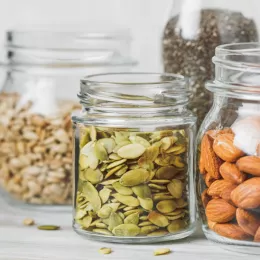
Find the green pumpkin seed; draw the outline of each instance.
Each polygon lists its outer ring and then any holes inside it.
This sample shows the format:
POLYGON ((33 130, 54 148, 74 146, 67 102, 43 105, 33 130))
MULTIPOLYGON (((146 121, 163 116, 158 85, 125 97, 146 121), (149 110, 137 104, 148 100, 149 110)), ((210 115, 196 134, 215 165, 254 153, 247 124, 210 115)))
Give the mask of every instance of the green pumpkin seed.
POLYGON ((100 183, 101 184, 105 186, 110 185, 114 183, 119 181, 121 179, 113 179, 111 180, 107 180, 100 183))
POLYGON ((107 227, 109 224, 109 218, 106 218, 102 219, 102 221, 107 227))
POLYGON ((130 210, 126 212, 124 212, 124 214, 126 217, 132 214, 137 213, 142 214, 143 213, 143 209, 133 209, 135 210, 130 210))
POLYGON ((179 180, 175 179, 171 181, 167 186, 167 188, 170 193, 174 198, 178 199, 182 197, 183 189, 183 183, 179 180))
POLYGON ((114 133, 115 135, 115 142, 118 144, 124 141, 127 141, 130 135, 130 133, 128 132, 116 132, 114 133))
POLYGON ((92 141, 95 141, 97 137, 97 132, 94 126, 90 126, 90 137, 92 141))
POLYGON ((160 155, 155 159, 155 163, 160 166, 164 166, 164 167, 175 163, 172 162, 175 162, 175 156, 171 154, 166 154, 168 155, 160 155))
POLYGON ((83 228, 89 228, 92 221, 92 217, 91 216, 87 216, 83 218, 81 224, 83 228))
POLYGON ((177 208, 183 208, 187 206, 188 205, 187 201, 186 201, 182 198, 180 198, 176 200, 177 208))
POLYGON ((165 218, 165 216, 154 211, 153 211, 151 212, 150 212, 148 216, 148 220, 154 224, 155 225, 160 227, 164 227, 168 226, 169 222, 167 218, 166 216, 165 218))
POLYGON ((132 187, 132 190, 136 196, 137 196, 144 199, 145 198, 151 198, 151 191, 148 185, 146 184, 142 184, 132 187))
POLYGON ((148 220, 148 215, 146 216, 142 216, 141 215, 140 220, 144 221, 148 220))
POLYGON ((120 215, 114 212, 113 211, 110 215, 109 219, 109 223, 108 230, 111 231, 116 227, 121 224, 123 224, 123 219, 119 216, 120 215))
POLYGON ((119 170, 123 167, 124 167, 124 165, 120 165, 118 166, 117 166, 113 168, 105 175, 105 179, 109 178, 110 177, 119 170))
POLYGON ((168 216, 167 214, 167 218, 172 221, 175 220, 182 218, 185 216, 185 213, 181 213, 181 214, 174 216, 168 216))
POLYGON ((172 162, 171 160, 171 164, 172 164, 178 168, 184 168, 185 166, 185 164, 180 156, 174 156, 172 162))
POLYGON ((52 231, 53 230, 58 230, 61 228, 59 226, 53 225, 43 225, 36 227, 40 230, 52 231))
MULTIPOLYGON (((175 216, 180 214, 184 212, 184 210, 182 209, 176 209, 175 211, 168 213, 167 212, 167 216, 175 216)), ((176 205, 177 207, 177 202, 176 205)))
POLYGON ((139 212, 138 212, 131 214, 124 219, 124 224, 133 224, 138 225, 139 221, 139 212))
POLYGON ((115 153, 113 153, 109 155, 109 159, 114 160, 121 160, 122 158, 115 153))
POLYGON ((164 190, 168 189, 164 186, 152 183, 147 185, 150 186, 148 187, 155 189, 160 190, 158 191, 162 190, 164 190))
POLYGON ((124 186, 128 186, 130 187, 138 185, 146 182, 149 177, 149 172, 143 169, 137 169, 135 170, 131 170, 125 173, 120 179, 120 184, 124 186))
POLYGON ((159 229, 159 227, 154 225, 149 225, 151 226, 147 226, 141 227, 140 231, 140 235, 146 235, 159 229))
POLYGON ((103 221, 100 219, 98 219, 94 221, 90 224, 90 227, 95 226, 103 221))
POLYGON ((164 151, 168 150, 176 141, 177 143, 178 138, 174 136, 168 136, 170 137, 166 137, 162 138, 162 144, 160 148, 164 151))
POLYGON ((156 184, 166 184, 170 183, 170 180, 152 180, 149 182, 156 184))
POLYGON ((103 139, 99 139, 97 142, 98 145, 99 143, 103 145, 102 146, 107 150, 105 151, 109 154, 111 154, 116 145, 115 141, 111 138, 101 138, 103 139))
POLYGON ((122 212, 118 212, 119 216, 124 220, 125 218, 124 214, 122 212))
POLYGON ((111 207, 114 212, 115 212, 119 209, 120 203, 110 203, 106 204, 107 206, 111 207))
POLYGON ((128 206, 132 206, 135 207, 140 205, 139 201, 135 197, 131 196, 122 195, 118 193, 112 195, 115 199, 124 204, 128 206))
POLYGON ((80 153, 86 156, 89 156, 90 153, 94 151, 95 143, 94 141, 92 141, 88 142, 81 150, 80 153))
POLYGON ((123 141, 116 145, 116 146, 113 150, 114 153, 118 153, 118 150, 124 146, 131 144, 132 143, 128 140, 124 140, 126 141, 123 141))
POLYGON ((155 177, 156 175, 156 178, 160 180, 160 179, 169 180, 173 179, 175 175, 179 172, 179 169, 175 168, 177 167, 171 166, 166 166, 159 168, 156 172, 155 177))
POLYGON ((92 230, 94 231, 93 232, 99 233, 100 234, 109 236, 113 236, 113 234, 109 231, 107 229, 103 229, 97 228, 92 230))
POLYGON ((100 248, 99 251, 100 254, 109 254, 113 251, 109 248, 100 248))
POLYGON ((149 211, 153 209, 153 200, 150 198, 145 198, 145 199, 138 197, 138 199, 142 208, 144 208, 144 209, 149 211))
POLYGON ((185 221, 184 220, 176 219, 178 220, 171 221, 171 222, 167 228, 168 232, 173 233, 175 233, 181 230, 185 229, 186 225, 185 221))
POLYGON ((153 224, 149 221, 143 221, 145 222, 141 222, 139 225, 139 227, 148 226, 152 225, 153 224))
POLYGON ((112 208, 106 204, 107 205, 102 206, 101 208, 97 213, 98 217, 102 218, 106 219, 104 218, 109 218, 110 215, 112 211, 112 208))
POLYGON ((111 190, 107 188, 103 188, 103 189, 99 191, 99 196, 101 200, 102 204, 105 204, 108 200, 112 191, 111 190))
POLYGON ((125 173, 126 173, 127 169, 128 171, 128 166, 126 165, 124 166, 113 175, 117 175, 115 176, 120 177, 125 173))
POLYGON ((124 195, 132 195, 133 193, 132 189, 121 185, 119 182, 116 182, 112 184, 113 187, 119 194, 124 195))
POLYGON ((117 236, 129 237, 133 237, 138 235, 140 233, 140 229, 137 225, 133 224, 121 224, 113 229, 112 233, 117 236))
POLYGON ((166 214, 172 212, 177 208, 177 204, 176 203, 174 200, 163 200, 159 202, 158 202, 156 206, 157 210, 161 212, 162 213, 166 214))
POLYGON ((162 230, 159 230, 152 232, 146 235, 150 237, 157 236, 164 236, 170 233, 166 232, 168 231, 162 230))
POLYGON ((108 156, 107 152, 105 148, 102 144, 103 143, 97 142, 96 142, 94 151, 95 155, 95 157, 101 161, 102 162, 106 160, 108 160, 108 156))
MULTIPOLYGON (((80 134, 80 149, 82 149, 89 141, 90 143, 90 137, 88 129, 83 129, 84 133, 81 133, 80 134)), ((81 131, 82 132, 82 129, 80 129, 81 131)))
POLYGON ((79 220, 86 216, 87 214, 88 213, 84 210, 81 209, 77 211, 75 216, 75 220, 79 220))
POLYGON ((124 211, 129 211, 135 209, 135 207, 133 207, 125 206, 124 211))
POLYGON ((83 194, 85 194, 89 200, 90 203, 94 210, 94 211, 98 211, 101 207, 101 201, 98 192, 94 186, 89 182, 85 182, 83 188, 83 194))
POLYGON ((170 249, 166 248, 161 248, 154 251, 154 256, 163 255, 169 254, 171 251, 170 249))
POLYGON ((130 136, 129 139, 133 144, 139 144, 146 148, 150 147, 151 146, 149 142, 145 139, 139 136, 130 136))
POLYGON ((139 144, 128 144, 130 145, 126 145, 120 148, 117 153, 118 153, 119 156, 126 159, 134 159, 140 157, 145 151, 145 147, 139 144))
POLYGON ((112 163, 107 166, 107 169, 110 169, 115 167, 121 165, 127 161, 126 159, 121 159, 123 160, 116 161, 112 163))
POLYGON ((172 195, 168 194, 161 194, 157 193, 159 194, 154 194, 153 197, 154 202, 155 201, 168 200, 172 200, 174 197, 172 195))
POLYGON ((92 184, 96 184, 101 182, 103 180, 103 176, 102 172, 98 169, 94 170, 90 168, 86 170, 85 170, 84 174, 85 180, 86 180, 92 183, 92 184))
POLYGON ((86 160, 86 162, 89 166, 90 168, 95 169, 97 168, 99 161, 94 152, 92 153, 90 153, 86 160))
POLYGON ((79 164, 81 169, 83 170, 89 167, 88 161, 88 157, 82 154, 81 154, 79 158, 79 164))

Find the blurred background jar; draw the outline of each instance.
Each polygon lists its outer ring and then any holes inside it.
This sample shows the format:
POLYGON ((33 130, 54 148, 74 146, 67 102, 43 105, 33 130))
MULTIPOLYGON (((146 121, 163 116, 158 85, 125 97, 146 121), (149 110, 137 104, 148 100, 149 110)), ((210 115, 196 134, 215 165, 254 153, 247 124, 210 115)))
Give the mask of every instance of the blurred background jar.
POLYGON ((253 254, 260 254, 260 148, 260 53, 260 43, 246 43, 244 44, 230 44, 217 47, 213 61, 215 65, 215 81, 206 83, 207 89, 214 93, 214 100, 213 105, 202 124, 198 134, 197 175, 197 188, 200 212, 203 222, 203 230, 207 238, 218 243, 228 249, 253 254))
POLYGON ((254 21, 258 16, 258 7, 253 5, 251 1, 247 1, 246 8, 243 1, 231 0, 228 1, 222 0, 217 1, 213 0, 174 0, 170 18, 164 29, 162 44, 162 52, 164 67, 164 71, 170 73, 175 73, 190 77, 192 96, 189 108, 198 116, 198 124, 200 125, 206 114, 209 110, 212 103, 212 96, 204 87, 205 82, 214 78, 214 67, 211 60, 214 55, 215 48, 221 44, 245 42, 254 42, 258 41, 258 29, 254 21))
POLYGON ((31 204, 57 204, 62 205, 72 203, 72 144, 71 113, 81 108, 75 101, 77 96, 79 81, 82 76, 88 74, 106 72, 113 72, 129 69, 135 65, 135 61, 130 56, 131 36, 128 31, 93 31, 88 32, 80 31, 55 31, 48 29, 20 31, 11 31, 7 33, 6 47, 8 60, 6 77, 0 98, 0 183, 2 191, 7 194, 7 198, 13 198, 31 204))
POLYGON ((97 240, 121 243, 152 242, 181 239, 193 233, 196 223, 193 168, 193 153, 196 118, 187 108, 189 99, 188 80, 180 75, 166 74, 136 73, 92 75, 81 80, 81 89, 79 94, 80 102, 84 107, 82 113, 73 116, 75 145, 74 150, 75 181, 74 190, 74 230, 78 233, 97 240))

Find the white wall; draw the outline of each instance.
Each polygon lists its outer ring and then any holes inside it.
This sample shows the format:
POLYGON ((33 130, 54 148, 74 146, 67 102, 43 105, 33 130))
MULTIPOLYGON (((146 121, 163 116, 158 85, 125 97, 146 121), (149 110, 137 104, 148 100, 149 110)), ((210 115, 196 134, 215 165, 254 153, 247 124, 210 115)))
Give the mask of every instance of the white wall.
MULTIPOLYGON (((63 23, 82 24, 89 28, 93 24, 98 24, 101 22, 107 24, 113 24, 117 26, 129 28, 131 29, 135 40, 133 44, 133 54, 140 62, 140 70, 151 71, 157 71, 161 70, 160 54, 161 34, 163 28, 171 10, 172 0, 0 0, 0 47, 3 42, 5 30, 17 27, 23 24, 61 24, 63 23)), ((260 0, 212 0, 218 4, 220 1, 224 3, 235 2, 234 8, 243 5, 247 13, 251 3, 254 7, 255 12, 258 12, 258 17, 260 17, 260 0)))

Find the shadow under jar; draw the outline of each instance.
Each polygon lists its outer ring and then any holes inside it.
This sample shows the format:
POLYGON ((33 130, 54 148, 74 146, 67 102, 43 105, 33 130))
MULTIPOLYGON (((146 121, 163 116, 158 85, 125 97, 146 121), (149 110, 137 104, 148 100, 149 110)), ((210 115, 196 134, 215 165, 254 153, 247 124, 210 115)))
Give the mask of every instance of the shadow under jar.
MULTIPOLYGON (((12 205, 16 202, 24 202, 28 205, 63 205, 72 203, 72 138, 71 113, 75 110, 80 109, 77 99, 78 87, 78 81, 87 74, 100 73, 107 71, 114 72, 131 68, 135 62, 129 58, 128 48, 131 41, 127 32, 107 32, 59 31, 47 29, 27 31, 12 31, 8 33, 7 44, 8 65, 3 89, 0 95, 0 190, 5 192, 5 197, 12 205)), ((22 206, 25 204, 16 203, 22 206)))
POLYGON ((216 77, 214 82, 207 83, 207 89, 214 93, 214 103, 199 131, 198 137, 197 170, 197 187, 200 213, 203 220, 203 231, 209 239, 219 243, 226 248, 232 250, 255 254, 260 254, 260 68, 260 43, 246 43, 239 44, 222 45, 216 48, 216 53, 213 61, 216 67, 216 77))
POLYGON ((193 181, 193 146, 196 118, 185 108, 188 102, 187 81, 181 76, 169 74, 152 74, 140 73, 138 74, 113 74, 95 75, 84 78, 81 82, 80 101, 84 108, 82 114, 73 116, 75 142, 74 147, 75 164, 74 211, 74 228, 77 233, 93 239, 118 243, 155 242, 185 238, 193 232, 195 224, 195 203, 193 181))

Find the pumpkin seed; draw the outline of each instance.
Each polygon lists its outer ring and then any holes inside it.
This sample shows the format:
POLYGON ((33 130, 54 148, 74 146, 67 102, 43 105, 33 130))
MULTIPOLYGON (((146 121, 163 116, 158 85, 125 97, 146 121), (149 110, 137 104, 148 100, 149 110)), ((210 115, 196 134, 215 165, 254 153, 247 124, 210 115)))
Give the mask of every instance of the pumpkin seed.
POLYGON ((149 211, 153 209, 153 200, 150 198, 145 198, 145 199, 138 197, 138 199, 142 208, 144 208, 144 209, 149 211))
POLYGON ((109 223, 108 230, 111 231, 117 226, 121 224, 123 224, 123 220, 122 219, 117 213, 113 212, 110 215, 109 219, 109 223))
POLYGON ((165 218, 165 216, 158 213, 154 211, 150 212, 148 216, 148 220, 154 224, 155 225, 160 227, 164 227, 168 226, 169 222, 167 218, 166 216, 165 218))
POLYGON ((106 169, 110 169, 115 167, 121 165, 127 161, 127 159, 121 159, 123 160, 116 161, 108 165, 106 169))
POLYGON ((83 194, 85 194, 89 200, 90 203, 93 208, 94 211, 98 211, 101 207, 101 201, 98 192, 94 186, 89 182, 85 182, 83 188, 83 194))
POLYGON ((163 200, 159 202, 158 202, 156 206, 157 210, 161 212, 162 213, 166 214, 172 212, 177 208, 177 204, 176 203, 174 200, 163 200))
POLYGON ((136 196, 137 196, 144 199, 145 198, 151 198, 151 191, 148 185, 146 184, 142 184, 132 187, 132 190, 136 196))
POLYGON ((124 146, 131 144, 132 143, 128 140, 124 140, 126 141, 123 141, 117 144, 113 150, 114 153, 117 153, 119 149, 123 147, 124 146))
POLYGON ((181 198, 182 197, 183 189, 183 183, 179 180, 175 179, 171 181, 167 186, 168 190, 173 197, 177 199, 181 198))
POLYGON ((144 221, 148 220, 148 216, 142 216, 141 215, 140 220, 144 221))
POLYGON ((185 213, 181 213, 181 214, 173 216, 168 216, 166 217, 170 220, 176 220, 184 217, 185 215, 185 213))
POLYGON ((103 139, 99 139, 97 142, 97 144, 101 144, 105 149, 107 153, 107 154, 111 154, 116 145, 115 141, 111 138, 101 138, 103 139))
POLYGON ((61 228, 59 226, 53 225, 43 225, 36 227, 40 230, 52 231, 53 230, 58 230, 61 228))
POLYGON ((122 194, 117 193, 112 195, 117 200, 122 203, 128 206, 132 206, 135 207, 140 205, 140 204, 137 198, 136 198, 132 196, 120 195, 122 194))
POLYGON ((87 215, 87 214, 86 210, 78 209, 80 210, 77 210, 75 217, 76 220, 82 219, 83 217, 87 215))
POLYGON ((91 141, 89 142, 82 148, 80 152, 82 155, 89 156, 91 152, 92 152, 94 151, 95 143, 94 141, 91 141))
POLYGON ((90 153, 86 160, 87 165, 88 164, 90 168, 95 169, 97 168, 99 161, 99 160, 96 156, 94 152, 92 153, 90 153))
POLYGON ((121 160, 122 158, 115 153, 113 153, 109 155, 109 159, 116 160, 121 160))
POLYGON ((179 156, 174 156, 172 162, 171 160, 171 164, 172 164, 178 168, 184 168, 185 166, 185 165, 181 157, 179 156))
POLYGON ((149 176, 149 172, 143 169, 137 169, 135 170, 131 170, 125 173, 120 179, 120 184, 124 186, 128 186, 130 187, 138 185, 146 182, 149 176))
POLYGON ((139 144, 146 148, 150 147, 151 146, 149 142, 145 139, 139 136, 130 136, 129 139, 133 144, 139 144))
POLYGON ((188 205, 187 201, 186 201, 182 198, 180 198, 176 200, 177 208, 183 208, 187 206, 188 205))
POLYGON ((137 225, 133 224, 121 224, 113 229, 112 233, 117 236, 129 237, 133 237, 138 235, 140 233, 140 229, 137 225))
POLYGON ((159 248, 161 249, 156 249, 154 252, 154 256, 163 255, 169 254, 171 251, 170 249, 166 248, 159 248))
POLYGON ((166 184, 170 183, 170 180, 164 180, 160 179, 162 180, 152 180, 149 182, 156 184, 166 184))
MULTIPOLYGON (((184 212, 183 209, 178 209, 172 212, 168 213, 167 212, 167 216, 175 216, 180 214, 184 212)), ((177 202, 176 205, 177 207, 177 202)))
POLYGON ((112 184, 113 187, 119 194, 124 195, 132 195, 133 193, 132 189, 121 185, 119 182, 116 182, 112 184))
POLYGON ((133 209, 135 210, 130 210, 126 212, 124 212, 124 214, 126 217, 134 213, 139 213, 139 214, 143 213, 143 209, 133 209))
POLYGON ((92 221, 92 217, 90 216, 85 216, 82 220, 81 224, 82 226, 82 227, 86 228, 90 228, 89 227, 92 221))
POLYGON ((111 176, 123 167, 125 166, 123 165, 119 165, 113 168, 105 175, 105 179, 109 178, 111 176))
POLYGON ((145 222, 141 222, 139 225, 139 227, 148 226, 152 225, 153 224, 149 221, 143 221, 145 222))
POLYGON ((103 176, 102 172, 98 169, 94 170, 90 168, 86 170, 85 169, 84 175, 86 180, 92 183, 92 184, 96 184, 101 182, 103 180, 103 176))
POLYGON ((96 226, 96 225, 101 223, 103 221, 100 219, 98 219, 94 221, 90 224, 91 228, 92 226, 96 226))
POLYGON ((115 135, 115 142, 118 144, 124 141, 127 141, 129 137, 130 133, 128 132, 116 132, 114 133, 115 135))
POLYGON ((160 194, 158 193, 153 195, 153 200, 155 201, 168 200, 172 200, 174 197, 169 194, 160 194))
POLYGON ((91 125, 90 128, 90 137, 92 141, 95 141, 97 137, 97 132, 95 127, 91 125))
POLYGON ((119 216, 124 220, 125 218, 124 214, 122 212, 118 212, 119 216))
POLYGON ((160 155, 156 158, 155 163, 160 166, 167 166, 173 164, 174 161, 175 163, 175 156, 171 154, 166 154, 168 155, 160 155))
POLYGON ((119 170, 114 174, 118 177, 120 177, 128 170, 128 166, 126 165, 124 166, 119 170))
POLYGON ((111 180, 107 180, 100 183, 101 184, 105 186, 110 185, 114 183, 119 181, 121 179, 113 179, 111 180))
POLYGON ((103 188, 103 189, 99 191, 99 196, 101 200, 102 204, 105 204, 108 200, 110 196, 111 192, 111 190, 107 188, 103 188))
POLYGON ((135 209, 135 207, 125 206, 124 211, 129 211, 135 209))
POLYGON ((139 212, 137 212, 132 214, 131 214, 124 219, 124 223, 127 224, 133 224, 138 225, 139 221, 139 212))
POLYGON ((163 190, 168 189, 164 186, 155 184, 152 183, 147 185, 150 186, 148 187, 159 190, 163 190))
POLYGON ((184 229, 186 226, 186 224, 184 220, 176 219, 178 220, 171 221, 171 222, 167 228, 167 230, 171 233, 175 233, 179 231, 184 229))
POLYGON ((100 248, 99 251, 100 254, 110 254, 112 252, 111 248, 100 248))
POLYGON ((79 161, 80 168, 83 170, 89 167, 88 161, 88 157, 83 154, 80 154, 79 161))
POLYGON ((163 230, 159 230, 152 232, 146 235, 150 237, 155 236, 164 236, 170 233, 166 232, 168 231, 163 230))
POLYGON ((109 231, 107 229, 103 229, 97 228, 92 230, 94 231, 93 232, 99 233, 100 234, 109 236, 113 236, 113 234, 109 231))
POLYGON ((179 172, 179 169, 175 168, 177 167, 171 166, 166 166, 159 168, 156 172, 155 177, 156 175, 156 178, 160 180, 160 179, 169 180, 173 179, 175 175, 179 172))
POLYGON ((154 232, 154 231, 159 229, 159 227, 154 225, 149 225, 151 226, 147 226, 141 227, 140 231, 140 235, 146 235, 152 232, 154 232))
POLYGON ((102 206, 102 207, 97 213, 98 217, 103 218, 108 218, 110 215, 112 211, 112 208, 106 204, 107 205, 102 206))
POLYGON ((140 157, 145 151, 145 147, 139 144, 129 144, 120 148, 117 153, 118 153, 119 156, 126 159, 134 159, 140 157))
POLYGON ((82 149, 89 141, 90 143, 90 137, 89 132, 87 128, 83 129, 84 133, 81 133, 80 136, 81 136, 80 139, 80 149, 82 149))

